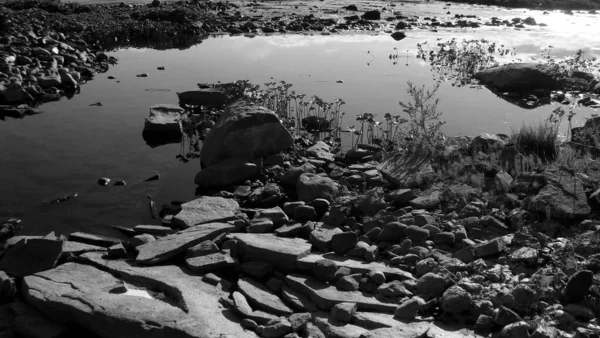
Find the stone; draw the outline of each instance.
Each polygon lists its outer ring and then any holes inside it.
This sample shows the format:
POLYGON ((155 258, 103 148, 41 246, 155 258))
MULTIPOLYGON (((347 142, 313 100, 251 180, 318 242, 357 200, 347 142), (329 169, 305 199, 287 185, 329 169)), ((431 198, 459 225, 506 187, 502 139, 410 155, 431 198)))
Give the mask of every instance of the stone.
POLYGON ((587 217, 591 211, 583 186, 582 181, 578 176, 574 176, 562 169, 558 169, 554 167, 547 167, 543 173, 546 184, 532 200, 529 206, 530 210, 547 213, 549 217, 560 219, 583 219, 587 217))
POLYGON ((291 324, 293 332, 297 332, 302 331, 306 326, 306 324, 310 322, 312 319, 311 313, 293 313, 288 319, 291 324))
POLYGON ((411 206, 416 209, 424 209, 428 210, 431 209, 435 209, 440 203, 440 195, 439 191, 431 191, 420 196, 410 201, 411 206))
POLYGON ((97 251, 106 251, 107 249, 103 247, 92 245, 76 242, 64 240, 62 243, 62 252, 61 259, 69 255, 73 255, 77 256, 81 254, 86 252, 97 251))
POLYGON ((154 105, 150 107, 150 114, 145 120, 143 134, 152 133, 168 133, 181 134, 180 127, 181 120, 185 110, 176 105, 164 104, 159 105, 154 105))
POLYGON ((130 248, 136 248, 141 245, 149 243, 155 241, 156 239, 155 237, 149 234, 140 234, 142 235, 137 235, 130 239, 129 244, 130 248))
POLYGON ((398 243, 402 241, 406 237, 405 233, 407 226, 399 222, 390 222, 383 227, 382 230, 377 237, 378 241, 383 241, 391 243, 398 243))
POLYGON ((188 249, 187 248, 186 258, 196 257, 201 256, 207 255, 219 252, 219 248, 215 242, 208 240, 200 243, 188 249))
POLYGON ((188 249, 204 241, 214 239, 219 235, 234 230, 236 226, 226 223, 211 223, 194 226, 171 235, 160 238, 155 241, 144 244, 137 247, 139 253, 135 261, 141 264, 157 264, 186 251, 188 249))
POLYGON ((593 272, 589 270, 583 270, 577 272, 570 277, 562 292, 563 297, 569 302, 578 302, 582 300, 585 296, 585 295, 593 284, 594 276, 593 272))
POLYGON ((550 65, 531 63, 512 63, 489 68, 475 74, 475 78, 481 81, 483 84, 491 86, 500 91, 515 91, 520 92, 531 91, 537 89, 557 89, 560 73, 550 65))
POLYGON ((372 11, 368 11, 363 14, 362 17, 365 20, 380 20, 381 18, 381 13, 377 10, 370 10, 372 11))
POLYGON ((309 163, 305 163, 298 167, 293 167, 289 169, 283 174, 277 177, 280 183, 285 186, 294 187, 296 186, 299 178, 302 174, 306 173, 310 173, 314 174, 316 171, 316 167, 309 163))
POLYGON ((301 205, 303 206, 298 206, 295 210, 294 214, 294 218, 299 221, 312 221, 316 219, 317 218, 317 214, 315 208, 311 206, 305 205, 301 205))
POLYGON ((509 257, 509 261, 515 263, 523 263, 527 264, 532 265, 536 264, 538 257, 538 250, 528 247, 522 247, 511 253, 509 257))
POLYGON ((306 336, 312 338, 326 338, 326 337, 321 331, 318 327, 311 323, 307 323, 305 331, 306 332, 306 336))
POLYGON ((446 313, 455 314, 459 314, 470 310, 472 306, 472 298, 469 293, 459 286, 456 285, 449 288, 443 293, 441 303, 441 309, 446 313))
POLYGON ((314 312, 318 310, 315 304, 310 301, 307 296, 302 293, 295 290, 285 285, 283 285, 281 292, 281 296, 283 300, 293 308, 298 311, 303 311, 314 312))
POLYGON ((241 264, 241 271, 255 278, 260 279, 269 275, 273 272, 273 266, 271 263, 262 261, 248 261, 241 264))
POLYGON ((413 295, 404 285, 401 281, 396 280, 391 282, 380 285, 377 290, 377 295, 384 297, 395 299, 405 297, 412 297, 413 295))
MULTIPOLYGON (((329 162, 334 162, 334 156, 331 152, 330 146, 325 143, 326 142, 321 141, 317 141, 314 145, 305 150, 306 152, 311 155, 320 160, 323 160, 329 162)), ((307 128, 310 129, 320 129, 318 128, 307 128)), ((306 119, 304 119, 303 122, 304 123, 306 119)))
POLYGON ((273 221, 265 219, 259 219, 255 220, 254 219, 246 229, 247 233, 269 233, 273 232, 274 225, 273 221))
POLYGON ((405 236, 412 241, 418 243, 422 243, 428 239, 429 237, 429 232, 428 230, 423 228, 416 225, 412 225, 408 227, 404 230, 404 232, 405 236))
POLYGON ((120 243, 115 245, 108 248, 107 253, 107 257, 114 259, 126 258, 127 256, 127 252, 125 248, 122 243, 120 243))
POLYGON ((277 319, 275 323, 270 323, 259 330, 260 335, 265 338, 276 338, 281 337, 291 332, 292 328, 291 324, 288 320, 284 319, 277 319))
POLYGON ((361 260, 357 260, 350 258, 329 253, 327 254, 311 254, 301 257, 297 262, 299 270, 312 271, 312 267, 317 260, 326 259, 334 261, 338 267, 344 267, 349 269, 353 274, 358 273, 363 274, 368 273, 372 270, 382 271, 384 274, 387 280, 412 280, 416 279, 410 273, 394 267, 391 267, 379 262, 374 262, 366 263, 361 260))
POLYGON ((397 206, 403 206, 408 205, 408 203, 412 200, 417 197, 415 190, 411 189, 397 189, 390 192, 386 195, 386 199, 393 201, 397 206))
POLYGON ((234 304, 234 305, 237 311, 243 315, 247 316, 251 314, 253 311, 247 300, 243 294, 237 291, 236 291, 232 293, 232 296, 234 304))
POLYGON ((513 181, 513 179, 511 175, 504 171, 500 171, 495 175, 494 180, 496 187, 500 192, 509 192, 511 188, 513 181))
POLYGON ((277 315, 289 315, 294 312, 282 302, 280 298, 263 285, 248 277, 243 277, 238 282, 238 286, 239 290, 247 299, 250 304, 256 308, 277 315))
POLYGON ((213 108, 220 108, 227 102, 227 98, 222 88, 215 87, 217 88, 203 88, 177 93, 179 99, 179 103, 183 105, 205 106, 213 108))
POLYGON ((169 234, 173 232, 173 230, 169 227, 154 225, 138 225, 134 227, 134 231, 139 234, 146 234, 161 235, 165 235, 169 234))
POLYGON ((58 338, 67 336, 67 326, 51 322, 35 310, 31 310, 16 317, 14 321, 14 325, 18 334, 23 337, 32 338, 58 338))
POLYGON ((181 205, 182 209, 178 214, 173 217, 172 224, 178 228, 185 229, 202 224, 218 222, 224 222, 236 219, 239 211, 239 205, 235 200, 218 197, 203 196, 199 198, 183 204, 181 205))
POLYGON ((335 254, 342 255, 355 247, 358 241, 358 238, 355 232, 344 232, 342 233, 334 234, 331 239, 331 247, 335 254))
POLYGON ((294 271, 298 260, 303 257, 309 255, 312 246, 305 240, 297 238, 285 238, 277 237, 272 234, 249 234, 235 233, 230 236, 238 241, 238 248, 243 261, 262 261, 272 263, 275 268, 284 271, 294 271))
POLYGON ((188 258, 185 261, 186 265, 190 271, 199 274, 209 272, 220 269, 232 268, 238 265, 238 262, 234 259, 228 254, 218 252, 216 253, 188 258))
POLYGON ((505 250, 505 244, 501 238, 497 238, 488 242, 479 245, 474 248, 474 252, 475 258, 483 258, 492 256, 497 255, 501 253, 505 250))
POLYGON ((491 332, 492 332, 494 324, 494 320, 492 317, 482 314, 477 318, 474 329, 476 333, 481 334, 487 334, 491 332))
POLYGON ((586 322, 596 318, 596 314, 589 308, 581 304, 573 303, 564 306, 563 310, 571 314, 575 317, 586 322))
POLYGON ((420 307, 418 299, 412 298, 401 303, 395 311, 394 316, 397 318, 405 320, 414 320, 420 307))
POLYGON ((341 291, 355 291, 359 290, 359 282, 357 277, 352 275, 347 275, 349 276, 344 276, 337 280, 336 284, 336 288, 341 291))
POLYGON ((356 303, 345 302, 341 303, 335 305, 331 310, 331 317, 337 321, 346 324, 351 322, 352 316, 356 313, 357 309, 356 303))
POLYGON ((216 123, 210 130, 204 141, 200 156, 202 162, 207 168, 227 158, 237 157, 248 161, 265 155, 278 153, 287 149, 293 145, 293 138, 287 129, 282 125, 278 116, 272 111, 267 108, 239 101, 225 108, 224 112, 216 123))
POLYGON ((340 228, 323 224, 322 226, 312 231, 309 236, 310 242, 317 248, 321 251, 326 252, 330 251, 332 237, 337 234, 344 233, 340 228))
POLYGON ((217 286, 222 280, 221 278, 212 273, 207 273, 202 277, 202 281, 203 281, 211 285, 217 286))
POLYGON ((53 269, 23 278, 23 294, 28 303, 54 322, 59 323, 71 322, 85 327, 91 331, 104 337, 117 337, 126 332, 128 337, 163 337, 167 331, 170 337, 193 337, 212 336, 220 334, 238 337, 255 337, 231 319, 241 320, 235 313, 220 306, 219 298, 227 295, 211 285, 201 282, 198 277, 191 276, 179 267, 171 266, 139 267, 122 260, 104 260, 101 253, 91 252, 82 255, 82 260, 95 266, 76 263, 67 263, 53 269), (152 297, 145 287, 163 294, 169 302, 152 297), (123 280, 114 276, 120 276, 129 284, 134 282, 143 289, 137 290, 123 287, 123 280), (140 296, 128 296, 127 293, 140 296))
POLYGON ((98 246, 107 248, 119 243, 121 242, 118 239, 97 235, 81 232, 72 233, 68 236, 68 240, 81 243, 98 246))
POLYGON ((402 322, 394 318, 394 314, 381 313, 367 312, 358 312, 353 315, 352 324, 362 327, 368 330, 371 330, 381 328, 387 328, 395 326, 402 325, 402 322))
POLYGON ((435 325, 425 321, 420 322, 402 323, 399 325, 387 328, 383 328, 377 329, 363 333, 359 338, 419 338, 423 337, 440 338, 463 338, 469 334, 461 331, 463 330, 445 330, 435 325))
POLYGON ((504 306, 500 306, 494 320, 496 324, 502 327, 517 322, 521 320, 520 316, 510 309, 504 306))
POLYGON ((366 331, 365 329, 351 324, 345 324, 334 319, 328 317, 326 313, 321 312, 313 315, 313 322, 326 337, 353 338, 357 338, 366 331))
POLYGON ((289 223, 289 219, 285 211, 278 206, 273 208, 263 209, 258 209, 258 215, 251 221, 265 220, 270 220, 276 228, 289 223))
POLYGON ((358 311, 368 311, 392 313, 396 307, 395 303, 386 303, 372 297, 368 297, 357 291, 339 291, 334 287, 321 282, 314 278, 296 274, 291 274, 286 276, 285 281, 286 285, 295 290, 304 294, 322 310, 330 311, 336 304, 346 302, 356 303, 358 311))
POLYGON ((399 32, 395 32, 390 35, 394 40, 399 41, 405 38, 406 38, 406 34, 403 32, 397 31, 399 32))
POLYGON ((508 325, 503 327, 500 333, 502 338, 516 338, 529 337, 529 331, 528 333, 529 325, 524 321, 520 321, 508 325))
POLYGON ((0 260, 0 270, 4 271, 9 274, 16 277, 22 277, 34 274, 38 272, 48 270, 53 268, 62 254, 63 246, 62 241, 33 238, 20 240, 5 253, 0 260))
POLYGON ((378 286, 383 284, 386 280, 385 274, 380 270, 372 270, 367 273, 367 278, 378 286))
POLYGON ((207 168, 201 169, 194 178, 194 183, 203 188, 226 187, 243 182, 247 180, 252 179, 259 174, 259 168, 255 163, 242 159, 233 157, 225 159, 207 168))
POLYGON ((325 259, 321 259, 316 261, 312 267, 312 271, 315 277, 320 280, 324 282, 328 282, 332 280, 337 272, 338 268, 335 262, 331 260, 325 259))
POLYGON ((299 176, 296 186, 297 196, 298 194, 298 200, 306 202, 311 202, 316 199, 320 198, 332 201, 334 197, 336 197, 338 193, 338 184, 330 178, 324 177, 309 173, 304 173, 299 176))
POLYGON ((17 286, 14 278, 9 277, 4 271, 0 271, 0 305, 4 305, 13 301, 17 295, 17 286))
POLYGON ((442 295, 446 289, 447 283, 445 278, 437 274, 430 272, 420 277, 417 282, 416 290, 416 294, 420 295, 437 296, 442 295))

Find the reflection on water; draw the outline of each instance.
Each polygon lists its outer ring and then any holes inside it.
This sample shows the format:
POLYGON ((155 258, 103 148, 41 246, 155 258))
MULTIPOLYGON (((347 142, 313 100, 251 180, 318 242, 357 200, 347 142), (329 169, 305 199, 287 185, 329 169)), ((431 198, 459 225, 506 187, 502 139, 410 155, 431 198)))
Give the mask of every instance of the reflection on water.
MULTIPOLYGON (((315 94, 327 101, 342 98, 346 103, 343 108, 346 118, 342 125, 356 124, 356 115, 371 112, 381 121, 386 113, 397 115, 401 111, 398 101, 407 101, 407 83, 432 85, 430 66, 414 58, 417 43, 452 38, 488 38, 533 55, 538 54, 551 40, 556 53, 570 55, 583 46, 594 46, 593 37, 585 33, 588 17, 571 17, 556 28, 561 15, 518 10, 498 10, 483 8, 480 15, 508 17, 534 15, 539 22, 549 23, 548 27, 536 27, 527 33, 504 27, 483 27, 477 30, 458 30, 434 32, 423 30, 408 31, 406 39, 397 42, 387 35, 292 36, 226 37, 211 38, 187 50, 125 49, 112 54, 120 59, 119 64, 83 87, 80 95, 43 105, 41 114, 21 120, 7 119, 0 122, 0 151, 2 158, 0 169, 0 185, 5 193, 0 195, 0 218, 15 217, 24 219, 24 233, 39 234, 54 230, 64 233, 84 231, 116 236, 110 225, 158 224, 150 215, 147 195, 151 195, 158 205, 192 198, 194 193, 193 176, 200 167, 197 159, 183 164, 174 157, 179 153, 179 143, 152 148, 140 137, 150 105, 164 103, 177 103, 176 93, 196 87, 197 83, 227 82, 245 78, 259 84, 282 79, 295 85, 291 89, 298 93, 315 94), (97 186, 98 177, 126 180, 128 186, 97 186), (78 197, 58 204, 43 203, 49 200, 78 192, 78 197), (142 181, 157 170, 162 180, 150 182, 142 181), (395 48, 400 52, 398 60, 389 60, 395 48), (568 26, 571 19, 580 24, 577 29, 568 26), (568 34, 577 34, 577 45, 568 34), (135 77, 141 73, 149 73, 147 78, 135 77), (89 106, 96 102, 102 102, 102 106, 89 106)), ((455 88, 445 82, 439 90, 440 108, 447 123, 442 130, 451 135, 471 135, 483 132, 510 132, 510 126, 517 128, 523 123, 536 122, 548 116, 552 106, 526 110, 499 99, 488 90, 467 87, 455 88)), ((580 123, 589 111, 579 110, 573 125, 580 123)), ((469 14, 466 7, 454 6, 452 11, 469 14)), ((591 55, 600 51, 589 49, 591 55)))

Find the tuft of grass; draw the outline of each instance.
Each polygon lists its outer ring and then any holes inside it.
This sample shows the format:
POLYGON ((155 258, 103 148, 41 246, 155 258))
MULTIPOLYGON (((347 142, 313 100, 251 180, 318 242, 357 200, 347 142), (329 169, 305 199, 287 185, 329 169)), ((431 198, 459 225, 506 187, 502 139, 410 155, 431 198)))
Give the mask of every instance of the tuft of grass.
POLYGON ((558 129, 556 124, 547 121, 543 121, 536 125, 523 125, 518 132, 511 134, 511 141, 519 152, 526 157, 531 156, 535 156, 545 163, 553 161, 556 157, 558 153, 557 142, 558 129))

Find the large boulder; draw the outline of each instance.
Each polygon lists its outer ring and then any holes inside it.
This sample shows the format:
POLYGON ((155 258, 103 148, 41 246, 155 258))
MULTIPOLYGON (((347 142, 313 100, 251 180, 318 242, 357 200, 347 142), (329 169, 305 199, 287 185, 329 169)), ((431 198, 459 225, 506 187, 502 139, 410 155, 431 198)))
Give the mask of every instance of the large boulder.
POLYGON ((202 169, 195 177, 194 183, 201 187, 223 187, 242 182, 253 177, 259 173, 259 169, 256 164, 239 158, 228 158, 208 168, 202 169))
POLYGON ((490 68, 475 74, 475 78, 479 79, 482 83, 493 87, 501 91, 531 91, 537 89, 555 89, 559 86, 560 75, 559 71, 550 65, 533 63, 513 63, 505 65, 490 68))
POLYGON ((529 204, 529 209, 545 213, 550 217, 558 219, 583 219, 587 217, 591 211, 583 186, 582 181, 577 175, 573 175, 565 170, 554 167, 549 167, 544 172, 544 180, 546 184, 532 200, 529 204))
POLYGON ((204 165, 209 167, 225 159, 235 157, 247 160, 251 160, 257 157, 286 150, 293 145, 293 139, 290 133, 283 125, 275 113, 267 108, 240 101, 227 107, 224 113, 206 136, 201 152, 201 160, 204 165))

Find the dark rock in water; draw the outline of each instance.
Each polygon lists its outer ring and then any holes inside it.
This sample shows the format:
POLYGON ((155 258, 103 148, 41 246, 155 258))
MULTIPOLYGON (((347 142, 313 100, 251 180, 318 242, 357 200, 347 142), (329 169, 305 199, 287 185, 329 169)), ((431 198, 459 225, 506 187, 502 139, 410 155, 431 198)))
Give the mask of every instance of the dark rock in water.
POLYGON ((111 180, 110 179, 110 178, 103 177, 98 180, 98 184, 102 186, 107 186, 111 180))
POLYGON ((222 108, 227 101, 227 97, 224 90, 221 88, 202 88, 198 89, 177 93, 179 100, 180 105, 184 105, 205 106, 211 108, 222 108))
POLYGON ((330 130, 330 123, 327 119, 320 117, 314 116, 310 116, 303 119, 302 120, 302 125, 307 131, 312 132, 317 131, 321 132, 325 132, 330 130))
POLYGON ((9 249, 0 261, 0 270, 4 271, 16 277, 22 277, 30 275, 53 268, 56 264, 63 251, 63 242, 56 240, 38 239, 34 238, 32 239, 22 239, 9 249))
POLYGON ((117 186, 126 186, 126 182, 123 180, 118 180, 112 185, 117 186))
POLYGON ((531 63, 512 63, 504 65, 490 68, 475 74, 475 78, 479 79, 483 84, 491 86, 502 91, 531 91, 537 89, 557 89, 559 86, 560 72, 550 65, 531 63))
POLYGON ((391 34, 391 36, 394 40, 399 41, 405 38, 406 38, 406 34, 403 32, 395 32, 391 34))
POLYGON ((21 224, 20 226, 21 220, 12 218, 14 219, 9 219, 8 221, 4 222, 0 225, 0 242, 3 242, 12 237, 16 235, 16 233, 22 228, 21 224))
POLYGON ((372 11, 368 11, 363 14, 362 17, 365 20, 380 20, 381 18, 381 13, 377 10, 370 10, 372 11))
POLYGON ((142 135, 144 139, 150 144, 152 143, 163 144, 180 142, 181 138, 181 129, 180 124, 184 110, 178 106, 165 104, 150 106, 150 116, 145 119, 144 129, 142 135))
POLYGON ((75 194, 67 195, 63 196, 49 201, 49 203, 53 204, 57 204, 68 200, 74 198, 75 198, 79 195, 77 193, 73 193, 75 194))
POLYGON ((238 102, 227 107, 216 124, 207 135, 202 147, 200 156, 203 164, 209 167, 225 159, 236 157, 249 161, 257 157, 280 152, 286 150, 293 145, 293 138, 287 129, 282 125, 280 120, 274 112, 266 108, 242 102, 238 102))
POLYGON ((346 5, 345 9, 351 11, 358 11, 358 9, 356 5, 352 4, 347 6, 346 5))
POLYGON ((159 173, 155 173, 155 174, 151 176, 144 180, 145 182, 158 180, 160 179, 160 175, 159 173))

